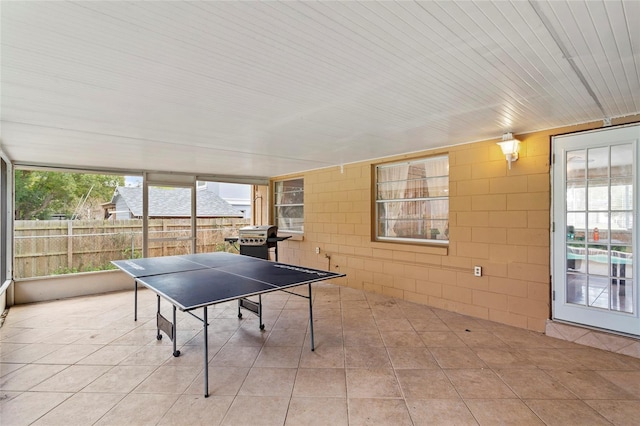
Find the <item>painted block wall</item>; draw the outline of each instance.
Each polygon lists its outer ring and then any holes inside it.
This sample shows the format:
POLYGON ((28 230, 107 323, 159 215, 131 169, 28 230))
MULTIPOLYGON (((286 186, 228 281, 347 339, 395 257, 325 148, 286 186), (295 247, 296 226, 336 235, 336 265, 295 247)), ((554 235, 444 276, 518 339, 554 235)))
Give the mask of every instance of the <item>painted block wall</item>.
POLYGON ((550 166, 551 136, 559 134, 601 127, 602 122, 515 136, 521 140, 520 157, 509 170, 496 140, 478 142, 347 165, 274 178, 272 181, 302 176, 305 184, 305 230, 303 239, 283 242, 280 247, 280 261, 346 273, 347 277, 336 280, 336 284, 383 294, 401 299, 540 332, 544 331, 551 312, 550 229, 550 166), (434 155, 448 152, 450 167, 450 210, 449 217, 450 241, 448 247, 373 241, 372 226, 374 219, 373 171, 375 164, 434 155), (473 265, 482 266, 483 277, 474 277, 473 265))

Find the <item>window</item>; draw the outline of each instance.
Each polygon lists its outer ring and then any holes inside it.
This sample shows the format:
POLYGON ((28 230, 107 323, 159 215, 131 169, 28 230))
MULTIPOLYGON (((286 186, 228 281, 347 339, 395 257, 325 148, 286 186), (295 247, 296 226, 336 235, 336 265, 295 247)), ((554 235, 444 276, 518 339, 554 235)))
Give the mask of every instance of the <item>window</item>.
POLYGON ((20 168, 14 170, 15 200, 13 230, 14 278, 19 279, 71 273, 113 269, 109 261, 128 257, 133 246, 135 228, 105 218, 116 208, 112 204, 115 188, 124 184, 124 176, 86 172, 62 172, 51 170, 20 168))
POLYGON ((449 207, 449 171, 448 154, 406 162, 380 165, 376 166, 376 240, 447 243, 449 237, 448 215, 449 207))
POLYGON ((300 233, 304 232, 304 180, 301 178, 275 182, 275 201, 274 205, 275 209, 275 220, 279 230, 289 232, 300 233))
MULTIPOLYGON (((130 175, 100 174, 89 171, 62 171, 23 167, 14 170, 15 194, 14 247, 14 278, 19 279, 114 269, 110 261, 143 256, 144 249, 143 224, 143 177, 130 175)), ((159 185, 147 180, 149 186, 147 235, 152 242, 148 244, 146 256, 150 257, 188 253, 192 250, 192 203, 191 188, 183 186, 174 187, 167 183, 159 185)), ((224 184, 210 181, 198 182, 198 188, 212 187, 200 190, 196 197, 197 253, 232 249, 223 238, 237 235, 238 228, 249 225, 251 219, 244 219, 239 211, 219 193, 224 184)), ((250 188, 247 184, 242 194, 229 194, 250 201, 250 188)), ((189 175, 175 175, 176 181, 183 184, 195 178, 189 175)), ((4 183, 4 177, 0 172, 0 183, 4 183)))

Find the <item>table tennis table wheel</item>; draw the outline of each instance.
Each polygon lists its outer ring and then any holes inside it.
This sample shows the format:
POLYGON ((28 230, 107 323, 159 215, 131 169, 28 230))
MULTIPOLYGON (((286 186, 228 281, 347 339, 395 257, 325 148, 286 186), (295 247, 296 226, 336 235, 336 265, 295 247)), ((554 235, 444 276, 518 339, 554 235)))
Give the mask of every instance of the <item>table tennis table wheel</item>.
POLYGON ((175 350, 177 351, 173 352, 173 356, 175 357, 179 357, 181 353, 179 350, 175 350))
POLYGON ((156 336, 157 340, 162 340, 162 336, 163 335, 159 334, 156 336))
POLYGON ((242 316, 242 313, 238 313, 238 318, 242 318, 243 314, 242 316))
POLYGON ((259 326, 260 330, 264 330, 265 329, 265 325, 263 324, 262 324, 259 326))

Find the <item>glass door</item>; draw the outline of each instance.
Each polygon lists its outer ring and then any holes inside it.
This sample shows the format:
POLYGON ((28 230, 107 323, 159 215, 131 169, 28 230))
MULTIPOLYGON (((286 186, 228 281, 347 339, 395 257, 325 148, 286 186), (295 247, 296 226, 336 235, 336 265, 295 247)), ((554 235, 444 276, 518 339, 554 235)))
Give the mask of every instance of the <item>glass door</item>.
POLYGON ((640 321, 638 315, 638 279, 634 269, 634 255, 637 251, 637 232, 636 228, 638 189, 637 178, 638 140, 640 136, 640 125, 557 137, 553 141, 554 164, 553 169, 554 218, 553 257, 553 317, 558 319, 640 336, 640 321))
POLYGON ((144 257, 154 257, 190 254, 195 253, 196 239, 196 201, 195 180, 191 177, 164 176, 156 174, 147 174, 144 181, 143 214, 144 257))

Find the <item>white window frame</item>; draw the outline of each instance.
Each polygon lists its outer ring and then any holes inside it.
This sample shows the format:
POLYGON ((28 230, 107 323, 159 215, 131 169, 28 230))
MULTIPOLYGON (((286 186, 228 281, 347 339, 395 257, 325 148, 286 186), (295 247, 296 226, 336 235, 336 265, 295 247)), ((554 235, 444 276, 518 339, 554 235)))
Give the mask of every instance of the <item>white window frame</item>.
POLYGON ((280 180, 274 182, 273 190, 274 196, 274 223, 279 226, 277 231, 295 234, 304 234, 304 201, 301 203, 286 203, 278 202, 280 193, 278 189, 279 184, 284 184, 285 182, 300 181, 302 184, 301 189, 303 201, 304 199, 304 177, 297 177, 288 179, 280 180), (278 215, 279 207, 302 207, 302 222, 299 229, 291 229, 280 225, 281 219, 287 217, 281 217, 278 215))
MULTIPOLYGON (((441 154, 436 156, 423 157, 410 160, 380 164, 376 165, 374 169, 374 207, 375 211, 374 240, 388 242, 417 243, 423 243, 445 245, 449 243, 448 227, 449 221, 449 154, 441 154), (380 186, 386 184, 379 181, 379 173, 380 169, 402 166, 407 167, 407 175, 410 167, 420 165, 428 166, 429 162, 442 164, 442 160, 446 160, 446 171, 433 170, 433 174, 428 174, 423 179, 446 181, 446 189, 442 189, 440 194, 433 196, 421 196, 415 197, 407 196, 405 189, 400 189, 398 197, 390 198, 381 198, 380 186), (380 205, 388 203, 416 202, 414 201, 446 201, 445 218, 441 219, 424 218, 410 219, 416 221, 415 227, 423 230, 424 238, 414 237, 381 235, 380 205), (430 238, 433 234, 426 231, 426 223, 438 222, 438 232, 434 238, 430 238)), ((404 178, 395 182, 412 181, 406 175, 404 178)))

